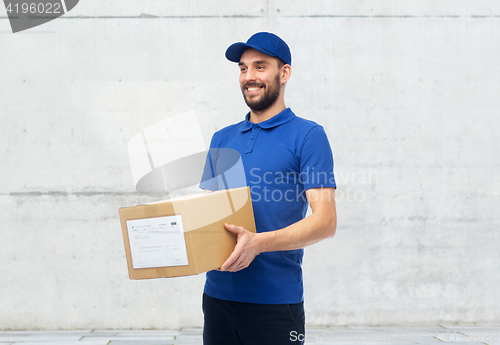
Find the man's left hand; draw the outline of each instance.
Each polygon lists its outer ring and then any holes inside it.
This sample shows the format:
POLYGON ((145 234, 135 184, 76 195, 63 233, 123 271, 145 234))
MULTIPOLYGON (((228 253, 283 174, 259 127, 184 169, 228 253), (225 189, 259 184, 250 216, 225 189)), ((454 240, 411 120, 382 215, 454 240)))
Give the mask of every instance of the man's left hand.
POLYGON ((235 272, 243 269, 249 266, 256 256, 260 254, 259 246, 257 238, 259 234, 251 232, 242 227, 230 224, 225 224, 225 229, 237 235, 237 243, 231 255, 223 264, 220 269, 220 271, 224 271, 235 272))

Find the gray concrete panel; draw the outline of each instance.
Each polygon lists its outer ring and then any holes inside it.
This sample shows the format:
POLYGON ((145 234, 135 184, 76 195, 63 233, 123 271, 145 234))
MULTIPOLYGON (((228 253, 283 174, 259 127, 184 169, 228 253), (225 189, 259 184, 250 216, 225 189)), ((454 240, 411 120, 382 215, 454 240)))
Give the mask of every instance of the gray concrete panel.
MULTIPOLYGON (((497 138, 500 83, 500 2, 448 0, 428 2, 400 1, 258 1, 252 6, 237 1, 125 1, 115 2, 81 1, 68 15, 22 33, 12 35, 7 16, 0 17, 0 178, 0 276, 0 329, 173 329, 202 326, 201 297, 204 276, 142 281, 129 281, 117 208, 161 199, 135 193, 128 161, 127 141, 142 128, 189 110, 196 110, 207 145, 214 131, 241 120, 247 111, 237 84, 238 68, 223 57, 228 45, 261 30, 275 31, 289 43, 293 54, 293 75, 287 86, 287 104, 299 115, 324 125, 335 155, 337 183, 338 228, 336 237, 306 249, 304 268, 307 323, 311 327, 342 325, 435 325, 439 323, 491 323, 500 319, 499 243, 500 149, 497 138)), ((94 333, 81 341, 101 341, 110 335, 94 333)))

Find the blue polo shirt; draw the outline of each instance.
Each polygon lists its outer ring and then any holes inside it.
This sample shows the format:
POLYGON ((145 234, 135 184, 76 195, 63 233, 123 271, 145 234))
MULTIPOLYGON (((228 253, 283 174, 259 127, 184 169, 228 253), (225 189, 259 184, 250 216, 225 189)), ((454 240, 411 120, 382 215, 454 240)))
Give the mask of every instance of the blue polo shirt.
MULTIPOLYGON (((204 189, 215 190, 246 186, 250 187, 257 232, 273 231, 284 228, 304 218, 308 207, 305 191, 311 188, 336 187, 333 169, 333 155, 324 129, 316 123, 297 116, 288 108, 266 121, 256 124, 248 121, 249 113, 242 122, 224 128, 214 134, 211 142, 209 155, 200 187, 204 189), (237 162, 242 163, 241 176, 237 177, 230 173, 225 174, 223 179, 214 178, 222 172, 235 169, 237 162), (227 154, 229 148, 234 154, 227 154)), ((303 300, 302 263, 303 249, 297 250, 260 253, 248 267, 238 272, 225 272, 213 271, 207 272, 204 292, 209 296, 220 299, 243 302, 269 304, 279 304, 298 303, 303 300)))

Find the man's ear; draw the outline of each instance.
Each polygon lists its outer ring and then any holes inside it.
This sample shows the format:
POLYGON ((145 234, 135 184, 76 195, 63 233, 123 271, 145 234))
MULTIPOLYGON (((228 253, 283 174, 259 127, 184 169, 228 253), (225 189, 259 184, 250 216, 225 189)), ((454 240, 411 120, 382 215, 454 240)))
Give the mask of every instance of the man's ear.
POLYGON ((285 64, 281 69, 281 83, 285 83, 290 79, 291 75, 292 72, 291 67, 289 64, 285 64))

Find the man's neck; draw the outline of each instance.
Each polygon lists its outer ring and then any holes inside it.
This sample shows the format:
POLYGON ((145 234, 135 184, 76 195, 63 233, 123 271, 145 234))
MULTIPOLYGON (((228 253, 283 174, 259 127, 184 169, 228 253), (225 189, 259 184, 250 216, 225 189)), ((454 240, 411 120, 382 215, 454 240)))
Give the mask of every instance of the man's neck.
POLYGON ((250 112, 250 116, 249 121, 253 123, 260 123, 265 121, 268 120, 281 112, 286 109, 285 103, 280 102, 279 105, 277 101, 275 104, 268 108, 262 111, 257 111, 251 110, 250 112))

